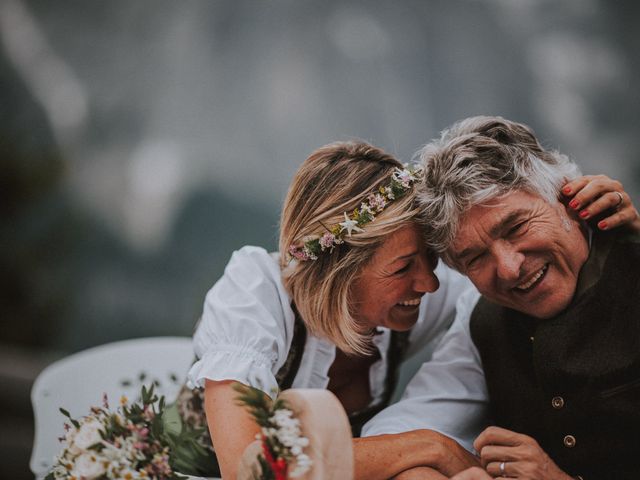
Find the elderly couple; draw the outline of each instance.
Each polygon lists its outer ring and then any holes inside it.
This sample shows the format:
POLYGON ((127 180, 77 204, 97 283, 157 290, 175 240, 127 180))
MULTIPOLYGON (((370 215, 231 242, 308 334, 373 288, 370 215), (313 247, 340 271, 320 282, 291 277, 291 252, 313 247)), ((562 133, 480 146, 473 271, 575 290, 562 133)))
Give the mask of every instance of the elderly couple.
POLYGON ((620 184, 605 177, 580 177, 578 167, 562 154, 543 148, 529 127, 497 117, 476 117, 460 121, 421 151, 421 168, 405 168, 394 157, 369 144, 352 142, 330 144, 313 152, 294 177, 282 211, 279 254, 248 246, 234 253, 222 277, 207 294, 203 315, 194 337, 197 360, 189 372, 190 383, 204 391, 204 410, 223 479, 236 479, 238 461, 259 430, 246 411, 235 403, 234 380, 272 394, 279 388, 318 388, 333 391, 349 416, 353 437, 356 479, 485 479, 489 478, 564 479, 639 478, 640 464, 635 437, 640 428, 640 222, 637 211, 620 184), (398 403, 389 406, 400 363, 436 341, 435 354, 417 372, 398 403))

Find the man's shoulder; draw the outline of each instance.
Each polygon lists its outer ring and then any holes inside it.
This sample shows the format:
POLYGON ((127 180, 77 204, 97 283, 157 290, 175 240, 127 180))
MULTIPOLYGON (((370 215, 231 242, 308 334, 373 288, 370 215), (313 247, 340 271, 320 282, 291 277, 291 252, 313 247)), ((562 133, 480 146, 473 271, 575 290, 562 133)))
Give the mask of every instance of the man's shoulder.
POLYGON ((479 298, 471 314, 471 322, 491 323, 496 321, 503 317, 505 312, 506 308, 491 301, 483 295, 479 297, 479 298))
POLYGON ((505 308, 488 300, 485 296, 480 296, 470 315, 469 322, 469 330, 471 338, 476 345, 484 340, 488 340, 493 337, 502 330, 503 324, 505 317, 505 308))
POLYGON ((626 232, 619 235, 618 240, 619 243, 636 244, 634 245, 640 246, 640 232, 626 232))

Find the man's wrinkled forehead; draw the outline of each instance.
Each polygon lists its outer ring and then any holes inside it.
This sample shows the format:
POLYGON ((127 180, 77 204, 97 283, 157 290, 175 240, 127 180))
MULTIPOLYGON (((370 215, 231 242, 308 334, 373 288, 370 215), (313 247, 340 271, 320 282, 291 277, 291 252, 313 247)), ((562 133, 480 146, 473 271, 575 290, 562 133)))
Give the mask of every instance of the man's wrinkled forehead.
POLYGON ((467 256, 471 255, 484 248, 484 245, 480 236, 468 235, 470 229, 474 229, 481 228, 487 237, 494 240, 503 236, 517 222, 530 214, 530 209, 526 207, 521 207, 509 208, 509 204, 501 201, 499 198, 492 201, 484 205, 477 205, 465 213, 460 220, 455 237, 449 249, 450 258, 456 263, 463 261, 467 256), (487 209, 491 215, 482 218, 490 218, 488 222, 481 226, 477 222, 479 216, 478 213, 483 214, 487 209))

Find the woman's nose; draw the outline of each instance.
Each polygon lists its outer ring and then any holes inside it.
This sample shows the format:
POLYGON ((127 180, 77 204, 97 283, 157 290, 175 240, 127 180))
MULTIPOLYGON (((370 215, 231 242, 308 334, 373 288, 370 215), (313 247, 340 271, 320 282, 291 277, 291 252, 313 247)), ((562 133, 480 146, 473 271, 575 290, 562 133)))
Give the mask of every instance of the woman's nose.
POLYGON ((439 280, 435 274, 434 271, 436 265, 435 256, 433 260, 430 255, 421 255, 418 263, 418 267, 415 274, 413 287, 416 291, 428 293, 435 292, 439 287, 439 280))

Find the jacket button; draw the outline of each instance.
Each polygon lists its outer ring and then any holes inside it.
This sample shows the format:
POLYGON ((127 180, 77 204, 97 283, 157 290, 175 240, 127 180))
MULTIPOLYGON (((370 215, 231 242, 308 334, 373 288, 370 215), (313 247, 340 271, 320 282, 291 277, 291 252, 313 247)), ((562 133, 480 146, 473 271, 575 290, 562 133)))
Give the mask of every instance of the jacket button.
POLYGON ((574 436, 570 435, 566 435, 563 440, 564 445, 568 448, 573 448, 576 444, 576 440, 574 436))
POLYGON ((555 409, 559 409, 563 408, 565 403, 563 398, 560 396, 556 396, 552 398, 551 403, 552 407, 555 409))

